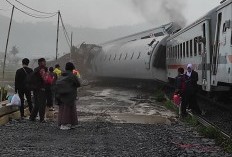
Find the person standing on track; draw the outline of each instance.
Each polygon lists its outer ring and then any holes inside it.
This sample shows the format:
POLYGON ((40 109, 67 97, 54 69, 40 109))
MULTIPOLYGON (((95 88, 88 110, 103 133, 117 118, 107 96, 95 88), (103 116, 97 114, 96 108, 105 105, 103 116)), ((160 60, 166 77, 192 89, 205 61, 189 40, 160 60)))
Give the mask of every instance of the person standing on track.
POLYGON ((181 99, 180 114, 181 117, 185 117, 187 116, 186 107, 187 107, 186 100, 186 75, 184 73, 184 69, 182 68, 178 68, 178 76, 176 77, 175 86, 175 93, 180 95, 181 99))
POLYGON ((201 114, 201 111, 198 105, 197 100, 197 94, 198 88, 197 84, 198 80, 198 74, 197 72, 193 70, 193 66, 192 64, 188 64, 187 67, 187 72, 185 74, 187 79, 186 82, 186 96, 187 104, 189 105, 189 109, 191 109, 193 113, 197 114, 201 114))
POLYGON ((28 58, 24 58, 22 61, 22 66, 24 66, 16 71, 15 80, 15 93, 18 93, 19 96, 21 101, 20 111, 21 119, 23 119, 25 117, 24 112, 24 94, 26 97, 29 108, 30 114, 32 111, 32 107, 33 109, 31 98, 31 91, 25 87, 27 87, 27 81, 26 83, 27 78, 33 71, 32 69, 28 67, 29 63, 30 62, 28 58))

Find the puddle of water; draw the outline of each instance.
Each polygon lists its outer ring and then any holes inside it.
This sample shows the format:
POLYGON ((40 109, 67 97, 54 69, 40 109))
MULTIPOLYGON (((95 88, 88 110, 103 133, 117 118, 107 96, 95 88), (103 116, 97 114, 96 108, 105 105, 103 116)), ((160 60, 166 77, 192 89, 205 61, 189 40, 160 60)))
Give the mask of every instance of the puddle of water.
POLYGON ((153 116, 144 115, 140 115, 124 114, 111 114, 112 119, 117 120, 115 121, 120 121, 120 123, 127 123, 144 124, 164 124, 171 125, 171 121, 169 119, 165 118, 166 117, 151 115, 153 116))

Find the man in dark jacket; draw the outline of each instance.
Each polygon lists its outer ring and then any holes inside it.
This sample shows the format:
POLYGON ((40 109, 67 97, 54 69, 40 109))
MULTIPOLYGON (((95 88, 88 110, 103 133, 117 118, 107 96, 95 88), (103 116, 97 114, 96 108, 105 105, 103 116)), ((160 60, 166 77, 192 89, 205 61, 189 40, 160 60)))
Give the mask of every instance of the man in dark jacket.
POLYGON ((25 94, 28 104, 30 113, 32 110, 33 105, 32 107, 31 95, 31 91, 26 88, 27 84, 26 86, 27 75, 28 77, 33 71, 32 69, 28 67, 29 63, 30 62, 28 58, 24 58, 22 61, 22 66, 24 66, 16 71, 15 80, 15 93, 19 93, 18 94, 20 98, 21 102, 20 110, 21 118, 23 118, 25 117, 24 112, 24 96, 25 94))
POLYGON ((35 85, 35 89, 33 89, 34 99, 34 107, 31 114, 30 119, 31 121, 35 121, 36 117, 39 111, 40 121, 41 122, 45 122, 44 120, 45 116, 46 102, 46 92, 45 87, 46 89, 45 77, 47 69, 46 65, 46 61, 44 58, 40 58, 38 61, 38 67, 34 69, 34 73, 33 74, 36 79, 35 78, 36 82, 34 83, 35 85))
POLYGON ((201 114, 201 111, 197 103, 197 93, 198 89, 197 85, 198 79, 198 74, 197 72, 193 70, 192 64, 188 64, 187 66, 186 79, 187 77, 186 84, 186 99, 188 102, 189 107, 192 111, 192 112, 197 114, 201 114))

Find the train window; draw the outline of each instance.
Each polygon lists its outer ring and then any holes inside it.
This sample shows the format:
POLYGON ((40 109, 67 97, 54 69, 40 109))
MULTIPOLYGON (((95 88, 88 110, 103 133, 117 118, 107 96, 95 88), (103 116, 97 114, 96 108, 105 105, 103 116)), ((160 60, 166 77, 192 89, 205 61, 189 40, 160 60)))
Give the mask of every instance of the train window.
POLYGON ((187 41, 186 44, 186 57, 189 57, 189 41, 187 41))
POLYGON ((203 37, 206 37, 206 24, 204 22, 203 27, 203 37))
POLYGON ((186 48, 185 41, 183 44, 183 58, 185 58, 186 54, 185 56, 186 48))
POLYGON ((111 55, 110 53, 109 62, 111 59, 111 55))
POLYGON ((114 60, 116 60, 117 55, 115 54, 114 60))
POLYGON ((107 57, 107 56, 106 54, 104 60, 105 61, 107 57))
POLYGON ((137 59, 139 59, 140 58, 141 52, 139 52, 137 59))
POLYGON ((202 47, 201 43, 198 43, 198 53, 200 56, 202 51, 202 47))
POLYGON ((180 58, 182 58, 183 54, 183 52, 182 49, 183 51, 182 46, 182 42, 180 45, 180 58))
POLYGON ((126 60, 127 58, 127 52, 124 59, 126 60))
POLYGON ((119 59, 120 60, 121 60, 122 54, 121 52, 119 59))
POLYGON ((174 58, 177 58, 177 46, 175 46, 175 49, 174 58))
POLYGON ((197 56, 197 43, 194 39, 194 56, 197 56))
POLYGON ((179 44, 177 47, 177 59, 179 59, 179 44))
POLYGON ((232 29, 231 31, 231 46, 232 44, 232 29))
POLYGON ((169 51, 169 58, 171 58, 171 50, 172 50, 170 46, 169 51))
POLYGON ((226 33, 227 27, 226 28, 226 23, 224 23, 223 26, 222 32, 225 33, 226 33))
POLYGON ((193 55, 193 47, 192 40, 190 40, 190 57, 194 56, 193 55))
POLYGON ((134 53, 133 51, 131 58, 132 59, 134 55, 134 53))

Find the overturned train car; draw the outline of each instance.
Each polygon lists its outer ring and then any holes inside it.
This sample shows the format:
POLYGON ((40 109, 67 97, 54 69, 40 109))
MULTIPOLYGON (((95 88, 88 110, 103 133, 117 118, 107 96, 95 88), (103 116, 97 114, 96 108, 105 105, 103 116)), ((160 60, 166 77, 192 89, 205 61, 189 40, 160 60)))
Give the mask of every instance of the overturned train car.
POLYGON ((92 69, 91 73, 99 77, 125 78, 142 79, 146 79, 167 81, 166 60, 166 48, 167 38, 172 34, 180 30, 180 26, 175 23, 169 23, 169 24, 161 26, 157 28, 146 31, 112 41, 106 43, 101 45, 102 47, 97 51, 92 51, 90 63, 92 69))

